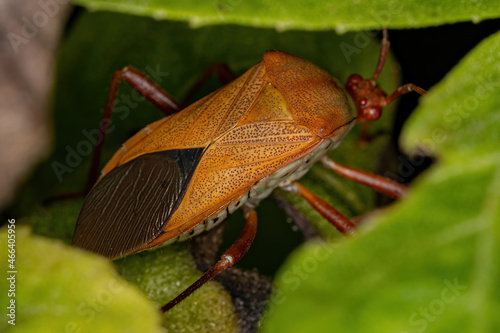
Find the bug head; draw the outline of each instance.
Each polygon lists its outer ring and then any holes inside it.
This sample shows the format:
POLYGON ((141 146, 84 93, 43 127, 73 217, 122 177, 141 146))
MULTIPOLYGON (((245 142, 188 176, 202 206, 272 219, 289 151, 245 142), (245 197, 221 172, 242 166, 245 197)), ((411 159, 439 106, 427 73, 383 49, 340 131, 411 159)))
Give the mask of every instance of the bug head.
POLYGON ((360 75, 356 74, 351 75, 348 79, 345 88, 353 100, 358 114, 357 122, 373 121, 380 118, 383 108, 385 107, 396 98, 411 91, 415 91, 423 96, 426 92, 425 90, 412 84, 406 84, 400 87, 389 96, 377 85, 377 81, 383 68, 388 55, 390 46, 387 29, 383 29, 383 35, 380 55, 376 69, 372 77, 364 80, 360 75))
POLYGON ((377 85, 376 81, 372 78, 368 79, 363 79, 360 75, 354 74, 348 78, 346 85, 346 90, 354 101, 358 115, 358 122, 378 120, 377 119, 381 116, 382 110, 387 104, 387 95, 377 85))

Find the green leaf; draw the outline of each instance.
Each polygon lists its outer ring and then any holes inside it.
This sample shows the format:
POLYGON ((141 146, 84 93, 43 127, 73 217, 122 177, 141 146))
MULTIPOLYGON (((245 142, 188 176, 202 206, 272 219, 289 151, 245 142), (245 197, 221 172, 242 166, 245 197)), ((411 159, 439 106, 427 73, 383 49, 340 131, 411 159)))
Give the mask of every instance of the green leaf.
POLYGON ((189 22, 192 27, 197 27, 205 25, 228 23, 246 25, 256 27, 271 27, 281 31, 287 29, 318 30, 335 29, 339 32, 359 30, 378 29, 382 27, 393 28, 409 28, 431 26, 464 21, 479 21, 500 16, 500 4, 494 0, 472 1, 435 0, 386 1, 355 0, 351 1, 337 0, 315 1, 293 1, 245 0, 220 0, 206 1, 196 0, 186 1, 164 0, 151 0, 147 1, 135 0, 74 0, 78 4, 83 5, 93 10, 115 11, 129 14, 149 16, 157 19, 180 20, 189 22))
MULTIPOLYGON (((2 332, 104 332, 161 332, 160 317, 154 304, 148 300, 138 289, 125 281, 117 274, 110 262, 99 257, 67 246, 61 242, 30 235, 29 229, 16 227, 15 234, 15 288, 5 276, 0 281, 2 305, 0 328, 2 332), (15 326, 7 324, 6 308, 11 299, 15 299, 15 326), (15 290, 15 298, 7 298, 8 289, 15 290)), ((7 251, 7 238, 8 232, 6 228, 0 230, 0 245, 3 251, 7 251)), ((2 257, 1 270, 5 273, 14 269, 7 268, 7 257, 2 257)))
POLYGON ((438 163, 415 183, 409 197, 394 205, 386 214, 371 221, 354 237, 332 244, 309 244, 296 252, 284 266, 277 281, 278 289, 273 298, 263 328, 264 332, 284 331, 291 332, 315 331, 365 332, 496 332, 500 330, 500 231, 500 155, 497 150, 500 130, 500 32, 480 44, 449 73, 445 80, 432 89, 412 118, 404 132, 403 141, 409 150, 424 146, 438 157, 438 163))

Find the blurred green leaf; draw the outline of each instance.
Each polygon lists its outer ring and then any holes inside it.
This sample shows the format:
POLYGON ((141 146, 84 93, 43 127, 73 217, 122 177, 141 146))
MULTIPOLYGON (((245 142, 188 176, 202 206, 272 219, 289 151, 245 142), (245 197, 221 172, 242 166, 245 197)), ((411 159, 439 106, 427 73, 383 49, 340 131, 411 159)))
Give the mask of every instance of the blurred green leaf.
POLYGON ((277 283, 278 289, 270 303, 269 313, 264 323, 264 332, 287 331, 348 332, 496 332, 500 330, 500 231, 500 156, 498 147, 500 128, 500 32, 483 42, 459 63, 446 78, 430 92, 413 116, 404 132, 403 141, 410 151, 422 146, 439 158, 439 162, 415 183, 408 198, 395 205, 387 214, 369 222, 356 236, 334 244, 309 244, 296 252, 282 268, 277 283))
MULTIPOLYGON (((16 243, 16 253, 15 268, 16 272, 15 293, 16 315, 15 326, 7 324, 7 290, 9 290, 9 281, 5 277, 0 280, 0 284, 2 304, 0 328, 1 332, 107 332, 162 332, 159 313, 156 306, 143 295, 137 288, 123 280, 116 272, 109 261, 92 254, 66 246, 62 242, 31 235, 28 228, 17 226, 15 235, 16 243)), ((4 252, 7 248, 7 229, 0 230, 0 245, 4 252)), ((3 257, 1 266, 3 272, 8 272, 7 259, 3 257)))
POLYGON ((317 30, 336 29, 338 32, 386 28, 409 28, 431 26, 464 21, 479 21, 500 16, 500 4, 494 0, 472 1, 435 0, 385 1, 356 0, 350 1, 339 0, 309 1, 232 0, 214 0, 208 1, 194 0, 186 1, 164 0, 74 0, 78 4, 83 5, 93 10, 103 10, 120 12, 129 14, 149 16, 157 19, 180 20, 189 22, 191 26, 196 27, 205 25, 227 23, 246 25, 256 27, 271 27, 281 31, 286 29, 317 30))

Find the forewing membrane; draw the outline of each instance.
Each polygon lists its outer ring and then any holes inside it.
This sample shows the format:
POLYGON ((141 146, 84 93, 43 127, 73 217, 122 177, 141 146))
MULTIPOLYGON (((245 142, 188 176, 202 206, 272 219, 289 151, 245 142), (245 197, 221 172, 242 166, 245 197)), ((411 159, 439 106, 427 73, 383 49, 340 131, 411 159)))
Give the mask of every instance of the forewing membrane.
POLYGON ((113 259, 125 256, 153 240, 160 234, 182 198, 203 149, 197 149, 173 150, 143 155, 111 171, 95 186, 88 196, 78 219, 73 244, 91 251, 113 259))

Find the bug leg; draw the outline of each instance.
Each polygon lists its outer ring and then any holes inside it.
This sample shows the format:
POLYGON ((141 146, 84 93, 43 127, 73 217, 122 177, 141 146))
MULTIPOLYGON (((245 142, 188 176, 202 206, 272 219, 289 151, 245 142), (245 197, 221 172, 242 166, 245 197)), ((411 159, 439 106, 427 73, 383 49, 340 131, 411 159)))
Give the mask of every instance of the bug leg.
POLYGON ((291 218, 295 225, 301 232, 304 236, 306 240, 313 239, 319 237, 319 236, 313 227, 310 222, 297 208, 287 201, 280 196, 279 197, 275 192, 269 199, 275 203, 286 213, 289 218, 291 218))
POLYGON ((369 187, 396 199, 405 197, 408 191, 407 187, 399 183, 387 178, 350 167, 339 164, 325 156, 320 161, 328 168, 346 178, 369 187))
POLYGON ((138 92, 154 105, 167 115, 180 111, 180 106, 171 96, 143 73, 131 66, 127 66, 122 69, 115 72, 113 76, 99 129, 99 138, 94 151, 88 178, 84 191, 63 194, 56 197, 50 198, 44 201, 45 204, 55 201, 66 200, 85 196, 90 191, 97 180, 99 175, 100 164, 100 160, 107 130, 109 126, 111 117, 118 92, 119 85, 122 79, 129 84, 132 88, 138 92))
POLYGON ((403 95, 411 92, 415 92, 423 96, 427 93, 427 91, 411 83, 409 83, 402 86, 395 90, 392 94, 388 96, 386 100, 388 104, 392 102, 395 99, 403 95))
POLYGON ((240 260, 243 255, 247 252, 255 237, 257 225, 257 215, 254 209, 244 209, 244 214, 246 221, 245 227, 239 237, 222 255, 220 260, 209 270, 203 274, 200 278, 174 299, 162 307, 162 311, 165 312, 169 310, 214 277, 219 273, 227 268, 231 267, 240 260))
POLYGON ((171 115, 181 110, 179 104, 164 90, 157 84, 140 71, 131 66, 127 66, 122 69, 115 72, 113 76, 111 84, 99 129, 101 139, 97 144, 93 155, 91 167, 85 190, 85 194, 89 192, 97 180, 99 174, 101 154, 105 139, 105 135, 110 122, 111 117, 118 92, 119 85, 122 79, 129 84, 132 88, 138 92, 159 109, 166 115, 171 115))
POLYGON ((336 228, 341 232, 346 235, 353 234, 356 229, 355 225, 345 216, 332 206, 315 194, 300 184, 295 182, 294 182, 282 188, 285 190, 299 195, 303 198, 317 211, 336 228))
POLYGON ((183 101, 182 105, 186 106, 190 104, 196 94, 209 79, 213 74, 217 74, 218 77, 222 84, 224 85, 234 80, 236 76, 230 69, 227 64, 223 63, 214 63, 209 66, 186 96, 183 101))
POLYGON ((362 127, 361 132, 357 140, 357 143, 358 147, 364 147, 369 143, 370 143, 373 138, 373 136, 369 134, 369 128, 371 123, 369 122, 365 122, 362 127))
POLYGON ((132 88, 138 92, 159 109, 166 115, 171 115, 181 110, 180 105, 164 90, 156 83, 145 75, 144 73, 131 66, 127 66, 122 69, 115 72, 113 76, 108 95, 103 117, 106 116, 110 117, 116 100, 119 84, 122 80, 128 83, 132 88))

